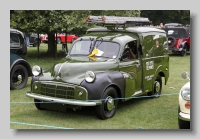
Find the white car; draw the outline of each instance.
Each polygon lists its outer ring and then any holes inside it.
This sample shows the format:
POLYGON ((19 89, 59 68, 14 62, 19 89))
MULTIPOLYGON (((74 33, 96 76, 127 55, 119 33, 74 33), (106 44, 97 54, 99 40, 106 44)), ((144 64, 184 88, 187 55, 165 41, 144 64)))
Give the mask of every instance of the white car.
POLYGON ((179 99, 178 116, 178 121, 179 129, 190 129, 190 82, 189 74, 187 72, 183 72, 182 74, 182 78, 187 79, 189 80, 181 89, 179 95, 179 99))

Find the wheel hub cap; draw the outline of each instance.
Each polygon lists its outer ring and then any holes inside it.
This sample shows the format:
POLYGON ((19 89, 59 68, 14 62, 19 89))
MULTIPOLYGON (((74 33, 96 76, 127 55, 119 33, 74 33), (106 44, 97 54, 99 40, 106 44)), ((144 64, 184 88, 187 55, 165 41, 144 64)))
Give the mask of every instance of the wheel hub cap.
POLYGON ((155 89, 157 93, 160 89, 160 84, 157 80, 155 83, 155 89))
POLYGON ((18 75, 18 78, 17 76, 18 81, 22 81, 22 75, 18 75))
POLYGON ((114 107, 114 99, 113 98, 109 96, 109 97, 106 98, 106 104, 107 108, 109 111, 113 109, 114 107))

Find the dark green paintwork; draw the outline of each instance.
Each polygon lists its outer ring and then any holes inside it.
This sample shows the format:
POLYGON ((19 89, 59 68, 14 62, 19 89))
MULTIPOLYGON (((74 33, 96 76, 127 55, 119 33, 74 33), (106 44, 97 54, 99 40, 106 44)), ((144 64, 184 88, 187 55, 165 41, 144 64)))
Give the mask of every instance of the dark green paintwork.
MULTIPOLYGON (((165 32, 161 30, 155 28, 147 27, 130 27, 125 29, 113 30, 109 30, 105 28, 99 27, 101 28, 94 28, 89 30, 85 36, 79 38, 75 42, 86 39, 88 40, 92 38, 99 40, 110 41, 120 44, 120 50, 116 58, 112 59, 100 57, 95 57, 98 59, 92 60, 86 56, 71 56, 69 55, 53 67, 45 72, 40 76, 39 80, 36 84, 40 87, 40 81, 51 81, 52 84, 60 84, 58 83, 69 84, 79 86, 85 78, 85 73, 88 71, 92 71, 96 74, 103 72, 112 71, 117 71, 124 75, 125 81, 126 81, 124 90, 126 99, 132 96, 142 95, 152 91, 154 81, 158 74, 165 78, 165 85, 169 77, 169 57, 167 53, 167 40, 165 32), (139 44, 143 44, 142 45, 143 56, 138 51, 138 59, 121 61, 120 59, 124 50, 124 45, 131 41, 137 41, 137 47, 139 50, 139 44), (55 80, 58 75, 60 76, 60 80, 55 80), (155 44, 157 40, 160 44, 155 44)), ((75 91, 76 99, 83 100, 76 96, 79 91, 75 91)), ((39 94, 40 90, 34 92, 39 94)), ((85 95, 83 99, 88 99, 85 95)), ((87 93, 95 93, 93 92, 84 92, 87 93)))

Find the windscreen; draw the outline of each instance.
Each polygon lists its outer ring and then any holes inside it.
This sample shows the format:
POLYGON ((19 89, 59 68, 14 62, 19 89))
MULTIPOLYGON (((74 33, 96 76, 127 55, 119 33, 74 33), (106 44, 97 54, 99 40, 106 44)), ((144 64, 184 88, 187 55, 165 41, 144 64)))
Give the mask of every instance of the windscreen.
POLYGON ((120 46, 119 44, 114 42, 108 41, 99 40, 95 41, 95 43, 89 40, 80 40, 82 41, 78 41, 74 43, 70 52, 70 55, 88 55, 92 52, 90 51, 95 48, 98 49, 98 54, 94 55, 97 57, 103 57, 112 58, 112 59, 116 58, 119 52, 120 46), (95 45, 92 45, 93 44, 95 45))

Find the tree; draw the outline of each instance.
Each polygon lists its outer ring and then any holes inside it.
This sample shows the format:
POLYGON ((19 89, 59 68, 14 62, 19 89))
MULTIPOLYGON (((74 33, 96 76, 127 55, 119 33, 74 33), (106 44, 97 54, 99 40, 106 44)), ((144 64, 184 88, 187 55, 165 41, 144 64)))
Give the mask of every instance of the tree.
POLYGON ((142 10, 140 16, 143 17, 148 17, 149 19, 149 20, 153 21, 154 26, 155 25, 159 25, 161 23, 180 23, 184 25, 186 24, 190 24, 190 11, 188 10, 142 10))
POLYGON ((67 33, 80 34, 84 34, 89 27, 94 26, 92 25, 84 24, 86 18, 90 15, 96 15, 101 16, 99 15, 120 16, 140 16, 140 11, 136 10, 137 11, 131 10, 15 10, 10 12, 11 15, 10 22, 11 27, 18 29, 24 32, 45 33, 49 34, 48 35, 48 49, 47 53, 51 56, 56 57, 57 50, 56 43, 54 36, 55 33, 67 33))

